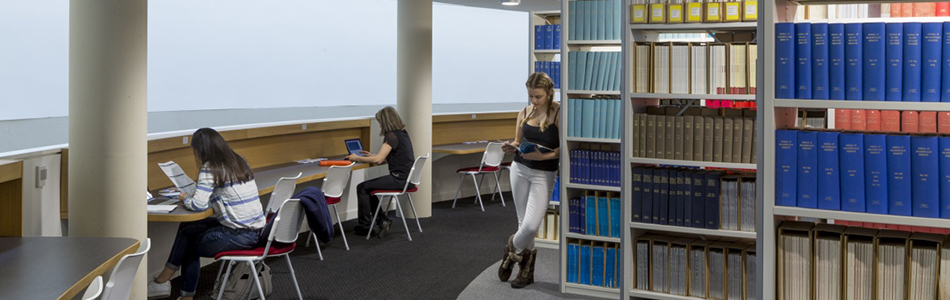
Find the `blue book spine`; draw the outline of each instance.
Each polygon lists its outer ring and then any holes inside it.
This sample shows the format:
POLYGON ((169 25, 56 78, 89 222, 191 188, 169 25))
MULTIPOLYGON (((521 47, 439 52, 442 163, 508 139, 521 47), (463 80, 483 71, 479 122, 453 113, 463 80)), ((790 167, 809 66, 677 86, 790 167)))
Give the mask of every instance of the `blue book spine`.
POLYGON ((616 197, 609 198, 610 206, 610 221, 609 225, 611 229, 610 234, 612 237, 619 238, 621 232, 620 230, 621 218, 620 214, 621 210, 620 199, 616 197))
POLYGON ((679 175, 679 171, 674 170, 670 172, 670 191, 671 207, 669 213, 669 224, 676 226, 682 226, 681 203, 681 192, 678 180, 679 175))
POLYGON ((587 197, 585 196, 578 199, 578 215, 579 213, 578 220, 578 233, 583 234, 588 234, 587 229, 587 197))
POLYGON ((921 79, 921 102, 940 102, 941 94, 941 76, 943 36, 943 23, 922 23, 921 60, 922 64, 921 79))
POLYGON ((950 22, 943 22, 943 28, 944 42, 942 50, 941 85, 942 92, 941 95, 941 102, 950 102, 950 22))
POLYGON ((582 110, 583 116, 582 118, 583 122, 581 128, 582 130, 581 137, 591 138, 595 136, 595 125, 594 127, 595 122, 594 117, 596 116, 595 111, 595 100, 591 99, 582 100, 582 110))
POLYGON ((901 101, 902 97, 902 74, 903 64, 902 60, 903 54, 903 23, 886 23, 887 42, 886 51, 886 64, 885 69, 886 75, 885 100, 890 101, 901 101))
POLYGON ((585 150, 580 150, 581 159, 581 163, 580 167, 582 176, 581 177, 581 184, 591 184, 590 175, 590 158, 589 151, 585 150))
POLYGON ((912 214, 911 209, 910 197, 912 189, 911 170, 910 136, 904 135, 887 135, 886 140, 888 149, 887 154, 888 214, 909 216, 912 214))
POLYGON ((554 25, 544 25, 545 36, 544 40, 545 44, 544 49, 554 49, 554 25))
POLYGON ((535 35, 534 33, 535 38, 534 40, 535 42, 534 49, 541 50, 543 50, 545 45, 544 37, 545 37, 544 29, 544 25, 535 25, 535 35))
POLYGON ((921 98, 921 54, 921 23, 917 22, 908 22, 903 24, 904 42, 903 61, 904 65, 902 73, 903 78, 902 83, 902 101, 920 102, 921 98))
POLYGON ((845 25, 845 88, 846 86, 845 96, 846 100, 863 100, 863 73, 862 68, 863 66, 862 57, 863 36, 861 23, 849 23, 845 25))
POLYGON ((775 98, 785 98, 790 99, 795 98, 795 92, 796 86, 795 82, 796 60, 795 48, 796 50, 795 23, 775 23, 775 30, 776 34, 775 41, 775 56, 776 64, 775 68, 776 92, 775 98))
POLYGON ((864 152, 865 172, 865 184, 866 206, 865 211, 869 213, 887 214, 888 203, 887 182, 887 170, 886 139, 884 134, 865 134, 864 138, 865 154, 864 152))
MULTIPOLYGON (((568 134, 569 137, 574 137, 575 135, 577 114, 576 116, 575 111, 575 107, 577 100, 575 99, 567 99, 567 111, 569 115, 568 134)), ((573 176, 573 168, 571 173, 573 176)))
POLYGON ((610 236, 609 217, 609 198, 602 196, 597 197, 598 227, 597 236, 610 236))
POLYGON ((829 72, 828 33, 828 23, 815 23, 811 24, 812 46, 811 50, 812 56, 812 99, 829 99, 830 95, 829 80, 829 72))
POLYGON ((828 210, 840 210, 840 183, 838 141, 839 133, 831 131, 823 131, 818 133, 818 208, 828 210))
POLYGON ((706 196, 704 217, 707 229, 720 229, 720 173, 713 171, 705 174, 705 192, 706 196))
POLYGON ((592 195, 587 195, 589 196, 585 196, 586 202, 586 218, 585 231, 587 235, 598 235, 597 228, 598 224, 597 197, 592 195))
POLYGON ((583 90, 594 90, 597 85, 597 75, 596 71, 598 70, 601 63, 601 58, 602 56, 600 52, 587 52, 587 62, 585 66, 586 75, 584 79, 584 83, 583 90))
POLYGON ((556 25, 552 25, 554 26, 553 43, 553 47, 552 49, 558 50, 562 47, 560 47, 561 43, 561 26, 562 25, 558 24, 556 25))
POLYGON ((616 266, 616 248, 609 247, 606 248, 605 275, 605 286, 612 288, 616 287, 616 272, 615 274, 616 266))
POLYGON ((567 276, 567 282, 574 283, 578 283, 578 251, 579 245, 572 243, 568 245, 568 268, 566 278, 567 276))
POLYGON ((913 175, 912 182, 912 201, 913 205, 912 214, 916 217, 930 217, 935 218, 939 217, 939 175, 938 170, 939 158, 938 138, 934 136, 911 136, 911 143, 912 154, 911 159, 911 171, 913 175))
POLYGON ((693 210, 692 191, 693 188, 692 179, 693 176, 691 171, 685 171, 682 173, 683 179, 683 185, 681 185, 682 192, 683 212, 683 218, 684 218, 682 226, 689 227, 693 226, 692 218, 693 214, 693 210))
POLYGON ((552 71, 550 75, 554 83, 555 87, 555 89, 560 89, 560 81, 561 75, 560 62, 552 62, 552 71))
POLYGON ((642 168, 638 167, 631 167, 631 197, 632 201, 631 210, 631 222, 641 222, 642 203, 643 199, 642 188, 642 168))
POLYGON ((796 58, 795 79, 796 85, 795 98, 800 99, 812 99, 812 60, 811 37, 811 23, 795 23, 796 44, 795 51, 796 58))
POLYGON ((642 208, 641 211, 642 216, 641 221, 644 223, 658 223, 658 220, 654 222, 653 213, 653 206, 654 190, 653 177, 654 169, 650 168, 643 168, 641 172, 642 174, 642 199, 640 204, 642 208))
POLYGON ((589 75, 588 68, 593 61, 593 56, 591 52, 581 51, 576 52, 578 60, 577 65, 576 85, 574 89, 586 90, 588 86, 589 82, 589 75), (591 58, 589 63, 588 58, 591 58))
POLYGON ((595 21, 597 26, 597 39, 602 40, 607 40, 606 31, 606 19, 607 21, 606 12, 606 1, 596 1, 597 9, 595 17, 595 21))
POLYGON ((857 133, 842 133, 839 137, 839 153, 841 177, 841 207, 843 211, 864 212, 866 207, 865 200, 864 144, 863 134, 857 133))
POLYGON ((579 284, 589 285, 591 282, 591 275, 592 271, 591 264, 591 245, 581 245, 580 248, 579 277, 579 284))
POLYGON ((591 115, 593 122, 592 134, 591 137, 596 138, 602 138, 601 125, 604 121, 601 117, 602 109, 602 99, 591 99, 592 105, 593 106, 592 110, 591 115))
POLYGON ((601 247, 592 246, 591 249, 592 253, 591 258, 591 285, 596 286, 603 286, 604 282, 604 273, 605 249, 601 247))
POLYGON ((798 143, 796 160, 798 165, 797 170, 797 206, 807 208, 817 208, 817 187, 818 151, 816 146, 817 142, 817 132, 813 131, 798 131, 797 134, 798 143))
POLYGON ((705 228, 705 185, 704 174, 700 172, 694 172, 691 174, 693 183, 691 190, 692 195, 690 201, 692 201, 692 225, 689 227, 701 228, 705 228))
MULTIPOLYGON (((845 92, 846 88, 845 79, 845 43, 844 24, 838 23, 828 25, 828 38, 829 44, 828 48, 829 70, 829 99, 834 100, 845 100, 845 92)), ((780 52, 776 49, 776 53, 780 52)))
POLYGON ((609 134, 608 130, 609 126, 608 125, 610 121, 609 118, 610 112, 609 101, 611 100, 605 99, 600 99, 600 109, 601 107, 600 114, 600 138, 608 138, 608 134, 609 134))
POLYGON ((885 24, 880 22, 873 23, 864 23, 862 31, 864 36, 862 49, 863 63, 863 100, 883 101, 885 92, 885 68, 886 62, 885 53, 886 49, 885 24))
POLYGON ((775 205, 786 206, 796 206, 797 198, 797 183, 796 179, 798 163, 797 162, 797 132, 793 130, 776 130, 776 151, 775 155, 776 167, 776 201, 775 205))
POLYGON ((950 137, 939 137, 938 144, 940 153, 939 156, 939 175, 940 179, 939 190, 940 217, 945 219, 950 218, 950 137))
POLYGON ((568 35, 569 41, 573 40, 577 40, 579 39, 577 34, 580 23, 579 23, 577 18, 579 14, 578 13, 578 6, 577 1, 569 1, 569 15, 568 13, 569 21, 569 30, 568 35))
POLYGON ((605 27, 604 38, 607 40, 611 40, 616 38, 613 35, 614 28, 617 26, 620 26, 621 22, 614 22, 613 17, 614 17, 613 10, 614 5, 613 4, 614 1, 605 1, 604 3, 605 7, 604 11, 605 13, 602 17, 603 22, 605 27))
POLYGON ((568 89, 575 89, 576 82, 577 68, 578 57, 577 52, 569 52, 567 56, 569 66, 568 71, 567 77, 569 82, 568 83, 568 89))
POLYGON ((669 225, 668 217, 669 215, 669 169, 657 169, 655 173, 655 178, 658 181, 654 183, 655 191, 659 197, 655 198, 654 209, 654 216, 658 216, 659 224, 665 225, 669 225))

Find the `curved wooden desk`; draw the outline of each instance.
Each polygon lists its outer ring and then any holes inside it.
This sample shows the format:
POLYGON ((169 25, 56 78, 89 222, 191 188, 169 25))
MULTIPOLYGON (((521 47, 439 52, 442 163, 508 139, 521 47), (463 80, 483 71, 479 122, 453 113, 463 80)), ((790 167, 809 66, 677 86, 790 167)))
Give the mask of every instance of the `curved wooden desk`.
POLYGON ((450 154, 454 154, 459 155, 479 153, 485 152, 486 146, 489 144, 487 143, 472 143, 468 144, 462 143, 451 144, 437 145, 432 147, 432 153, 450 154))
POLYGON ((213 209, 209 209, 202 212, 197 212, 189 210, 181 205, 180 201, 176 209, 169 213, 148 213, 147 221, 152 222, 188 222, 201 220, 213 216, 214 213, 213 209))
POLYGON ((139 242, 130 238, 78 237, 16 237, 12 238, 0 238, 0 270, 3 270, 3 277, 0 281, 0 299, 72 299, 87 287, 95 277, 102 275, 114 267, 123 256, 135 252, 139 246, 139 242))

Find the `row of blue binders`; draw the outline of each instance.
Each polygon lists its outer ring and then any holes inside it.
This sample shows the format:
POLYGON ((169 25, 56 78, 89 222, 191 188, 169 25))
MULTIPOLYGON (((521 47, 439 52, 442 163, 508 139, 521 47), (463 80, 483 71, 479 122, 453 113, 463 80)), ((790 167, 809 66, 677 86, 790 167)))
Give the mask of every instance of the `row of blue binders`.
POLYGON ((950 218, 950 137, 926 135, 871 134, 819 131, 776 130, 776 205, 882 214, 938 218, 950 218))
POLYGON ((591 150, 571 150, 569 154, 571 179, 570 183, 620 187, 621 165, 621 159, 620 152, 595 151, 591 150))
POLYGON ((621 99, 568 99, 567 106, 569 117, 568 132, 568 136, 573 137, 615 139, 620 139, 620 132, 622 121, 621 99))
POLYGON ((618 274, 623 272, 620 263, 622 254, 617 244, 592 242, 582 241, 582 243, 568 243, 567 256, 567 282, 588 285, 612 288, 618 287, 618 274))
POLYGON ((598 236, 611 237, 619 238, 621 231, 620 202, 619 194, 606 192, 588 191, 586 195, 579 198, 569 199, 569 231, 575 233, 598 236))
POLYGON ((561 25, 535 25, 535 43, 534 50, 559 50, 561 42, 561 25))
POLYGON ((950 23, 930 22, 874 22, 870 23, 776 23, 776 46, 776 98, 848 100, 930 102, 950 102, 950 37, 950 23))
POLYGON ((632 167, 632 175, 631 188, 633 201, 631 208, 633 222, 652 223, 656 224, 713 229, 720 229, 720 178, 723 174, 718 171, 712 171, 642 167, 632 167), (676 178, 686 178, 690 180, 676 180, 676 178))
POLYGON ((603 52, 573 51, 568 53, 569 61, 569 89, 576 90, 613 91, 619 91, 622 74, 620 70, 622 63, 622 59, 621 52, 603 52))
POLYGON ((560 77, 561 72, 560 67, 561 62, 551 61, 535 61, 535 72, 539 72, 547 74, 552 80, 554 84, 554 89, 560 89, 560 77))
POLYGON ((622 9, 620 0, 596 0, 592 1, 569 1, 569 40, 619 40, 621 37, 622 22, 621 17, 622 9))

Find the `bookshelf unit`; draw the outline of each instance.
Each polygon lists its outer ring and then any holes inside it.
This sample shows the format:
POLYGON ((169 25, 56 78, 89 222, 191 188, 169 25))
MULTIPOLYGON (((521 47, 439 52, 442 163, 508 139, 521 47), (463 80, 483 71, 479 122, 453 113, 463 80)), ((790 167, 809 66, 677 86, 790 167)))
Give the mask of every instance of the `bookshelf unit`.
MULTIPOLYGON (((557 49, 537 49, 542 47, 536 46, 536 31, 535 26, 544 25, 561 25, 561 15, 560 11, 554 10, 549 11, 533 11, 529 13, 529 56, 529 74, 544 71, 537 69, 537 62, 556 62, 560 63, 562 61, 561 50, 562 42, 554 47, 557 49)), ((558 223, 557 234, 557 239, 548 239, 536 238, 535 243, 537 247, 556 250, 560 248, 560 240, 565 238, 558 223)), ((559 213, 560 205, 553 202, 549 204, 548 215, 555 211, 559 213)), ((559 86, 556 86, 554 100, 559 102, 561 98, 561 90, 559 86)), ((553 80, 556 76, 560 76, 560 73, 555 74, 547 73, 553 80)), ((541 225, 546 227, 547 221, 547 215, 541 225)))

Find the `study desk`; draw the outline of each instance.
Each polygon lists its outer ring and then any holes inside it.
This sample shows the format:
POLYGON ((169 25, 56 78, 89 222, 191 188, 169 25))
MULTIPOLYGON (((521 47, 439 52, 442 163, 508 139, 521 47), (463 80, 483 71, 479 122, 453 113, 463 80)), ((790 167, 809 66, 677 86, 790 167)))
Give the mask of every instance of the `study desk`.
POLYGON ((175 203, 179 206, 170 213, 155 213, 149 212, 147 216, 147 221, 152 222, 187 222, 196 221, 212 217, 214 212, 212 208, 201 212, 192 211, 182 206, 181 201, 175 203))
POLYGON ((480 153, 484 152, 488 144, 487 142, 483 143, 461 143, 438 145, 432 147, 432 152, 442 154, 453 154, 460 155, 469 154, 480 153))
POLYGON ((2 237, 0 241, 0 270, 4 270, 0 279, 0 299, 71 299, 84 290, 96 276, 102 275, 113 268, 124 255, 134 253, 138 248, 139 242, 131 238, 81 237, 2 237))

